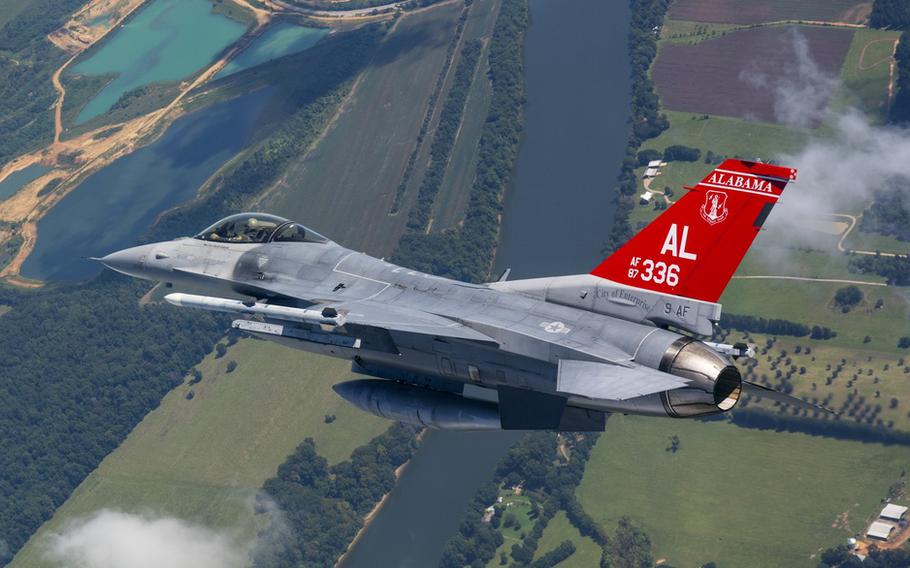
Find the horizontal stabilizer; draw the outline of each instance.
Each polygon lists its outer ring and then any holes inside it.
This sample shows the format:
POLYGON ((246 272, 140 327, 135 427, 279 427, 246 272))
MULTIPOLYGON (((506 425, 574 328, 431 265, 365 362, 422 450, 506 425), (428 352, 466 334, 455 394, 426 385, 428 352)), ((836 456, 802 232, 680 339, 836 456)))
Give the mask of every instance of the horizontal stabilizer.
POLYGON ((564 394, 575 395, 593 399, 612 400, 623 400, 687 386, 690 381, 687 379, 641 366, 625 367, 595 362, 571 360, 560 360, 557 381, 557 391, 564 394))
POLYGON ((766 398, 775 401, 794 406, 811 410, 817 410, 832 414, 838 414, 835 411, 826 407, 808 402, 801 399, 770 388, 759 384, 747 381, 743 381, 743 385, 746 393, 749 394, 766 398))

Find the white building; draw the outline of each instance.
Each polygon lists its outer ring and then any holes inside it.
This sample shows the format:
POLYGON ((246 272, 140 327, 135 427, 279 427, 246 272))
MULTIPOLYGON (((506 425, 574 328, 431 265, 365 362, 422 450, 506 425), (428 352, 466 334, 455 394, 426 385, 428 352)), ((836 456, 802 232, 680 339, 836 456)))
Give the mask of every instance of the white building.
POLYGON ((650 191, 645 191, 644 193, 640 195, 640 202, 641 204, 645 204, 650 203, 650 202, 653 197, 653 193, 650 191))
POLYGON ((887 504, 880 513, 880 518, 896 521, 902 520, 909 507, 893 504, 887 504))
POLYGON ((866 534, 867 537, 878 540, 886 541, 895 527, 893 524, 880 521, 874 521, 869 527, 866 534))
POLYGON ((648 168, 659 168, 665 165, 661 160, 651 160, 647 165, 648 168))
POLYGON ((645 171, 643 175, 643 178, 652 178, 657 176, 658 174, 658 169, 649 167, 645 171))

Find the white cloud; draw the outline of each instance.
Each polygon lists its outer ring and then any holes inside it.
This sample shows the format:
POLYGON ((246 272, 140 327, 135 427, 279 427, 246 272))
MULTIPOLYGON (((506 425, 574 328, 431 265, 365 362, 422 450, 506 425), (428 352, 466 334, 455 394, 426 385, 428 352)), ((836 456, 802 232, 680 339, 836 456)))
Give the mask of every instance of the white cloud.
POLYGON ((236 534, 220 533, 176 518, 131 514, 108 510, 102 510, 92 515, 70 521, 60 533, 50 535, 44 556, 56 566, 68 568, 240 568, 248 563, 248 545, 238 543, 236 534))

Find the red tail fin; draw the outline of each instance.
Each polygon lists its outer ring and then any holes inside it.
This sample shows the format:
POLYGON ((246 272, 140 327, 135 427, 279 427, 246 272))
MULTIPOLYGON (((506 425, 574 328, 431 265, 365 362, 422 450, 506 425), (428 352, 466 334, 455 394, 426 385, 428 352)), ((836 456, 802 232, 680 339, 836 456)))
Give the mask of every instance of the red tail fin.
POLYGON ((593 270, 594 275, 630 286, 712 302, 717 301, 788 182, 796 179, 796 170, 767 164, 728 159, 657 218, 606 260, 593 270))

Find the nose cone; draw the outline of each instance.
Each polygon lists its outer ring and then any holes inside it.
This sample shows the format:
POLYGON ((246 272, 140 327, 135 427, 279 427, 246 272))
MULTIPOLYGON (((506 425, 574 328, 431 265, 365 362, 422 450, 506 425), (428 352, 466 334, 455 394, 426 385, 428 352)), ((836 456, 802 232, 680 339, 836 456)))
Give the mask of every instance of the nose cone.
POLYGON ((98 259, 102 264, 115 271, 134 277, 145 278, 144 269, 146 260, 150 250, 147 244, 145 245, 114 252, 98 259))

